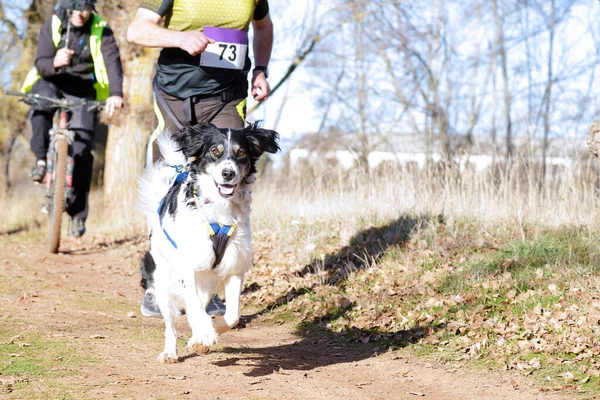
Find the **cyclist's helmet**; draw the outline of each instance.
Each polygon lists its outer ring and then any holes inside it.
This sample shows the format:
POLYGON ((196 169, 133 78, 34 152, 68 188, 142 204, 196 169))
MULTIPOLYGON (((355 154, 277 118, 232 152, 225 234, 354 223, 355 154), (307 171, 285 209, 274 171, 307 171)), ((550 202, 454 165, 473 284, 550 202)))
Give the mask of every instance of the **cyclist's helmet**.
POLYGON ((95 5, 96 7, 97 0, 60 0, 59 5, 60 8, 73 11, 74 10, 82 11, 86 9, 90 9, 95 10, 95 5))

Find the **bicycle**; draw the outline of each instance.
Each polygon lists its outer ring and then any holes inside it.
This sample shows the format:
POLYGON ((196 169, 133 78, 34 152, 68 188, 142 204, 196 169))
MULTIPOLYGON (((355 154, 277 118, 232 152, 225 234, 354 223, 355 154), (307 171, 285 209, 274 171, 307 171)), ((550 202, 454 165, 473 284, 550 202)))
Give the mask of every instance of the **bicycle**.
POLYGON ((72 191, 74 161, 72 157, 71 145, 74 140, 75 133, 67 128, 67 113, 77 107, 87 106, 89 111, 101 108, 104 102, 81 99, 74 100, 70 99, 46 97, 35 93, 25 93, 14 91, 6 91, 7 95, 23 97, 22 102, 31 105, 39 105, 46 102, 57 108, 58 118, 54 117, 52 129, 50 131, 50 141, 46 157, 46 170, 44 181, 46 192, 42 212, 49 214, 50 222, 48 249, 50 253, 58 253, 60 242, 62 219, 62 215, 65 209, 67 200, 70 196, 72 191))

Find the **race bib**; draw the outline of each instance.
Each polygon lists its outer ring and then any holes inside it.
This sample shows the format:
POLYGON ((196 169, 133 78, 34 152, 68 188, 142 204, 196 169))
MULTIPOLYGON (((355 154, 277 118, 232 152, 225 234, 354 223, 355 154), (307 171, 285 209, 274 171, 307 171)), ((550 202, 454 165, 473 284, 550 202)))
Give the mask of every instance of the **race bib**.
POLYGON ((204 34, 209 38, 215 40, 216 43, 208 44, 205 51, 200 55, 200 66, 230 69, 242 70, 245 63, 248 46, 248 32, 243 30, 238 30, 226 28, 208 27, 204 27, 204 34))

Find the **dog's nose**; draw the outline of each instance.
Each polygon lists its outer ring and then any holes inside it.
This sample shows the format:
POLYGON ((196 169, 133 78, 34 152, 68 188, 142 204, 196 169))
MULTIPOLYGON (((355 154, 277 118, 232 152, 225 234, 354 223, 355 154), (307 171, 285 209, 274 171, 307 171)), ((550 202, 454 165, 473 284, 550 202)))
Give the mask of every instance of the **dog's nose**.
POLYGON ((228 169, 224 169, 222 172, 222 174, 223 178, 227 181, 231 181, 235 176, 235 172, 232 170, 228 169))

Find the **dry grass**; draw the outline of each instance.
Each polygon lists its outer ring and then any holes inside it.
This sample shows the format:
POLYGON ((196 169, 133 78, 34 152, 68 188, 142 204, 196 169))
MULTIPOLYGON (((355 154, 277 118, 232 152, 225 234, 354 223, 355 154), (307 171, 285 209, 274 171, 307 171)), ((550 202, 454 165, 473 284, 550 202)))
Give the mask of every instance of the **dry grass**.
POLYGON ((349 238, 361 229, 384 224, 403 216, 442 216, 447 223, 459 220, 468 220, 484 229, 499 225, 548 227, 590 225, 595 225, 599 215, 598 200, 595 186, 595 166, 586 164, 577 167, 578 173, 546 184, 543 190, 538 189, 534 172, 521 168, 518 164, 509 169, 502 169, 493 174, 476 174, 468 171, 463 173, 447 169, 433 169, 417 172, 410 172, 389 167, 370 174, 361 172, 332 174, 329 169, 283 172, 274 179, 261 179, 255 192, 255 201, 253 207, 255 226, 261 227, 262 221, 287 225, 301 220, 310 223, 324 222, 333 225, 343 238, 349 238))
MULTIPOLYGON (((394 168, 388 165, 370 174, 358 170, 347 174, 325 165, 301 170, 281 171, 275 176, 262 177, 256 187, 253 213, 254 225, 260 228, 262 221, 292 222, 297 221, 335 221, 337 230, 347 239, 358 230, 388 222, 402 215, 443 216, 446 221, 469 219, 484 227, 506 223, 537 226, 592 225, 598 220, 598 198, 594 164, 581 164, 576 168, 578 173, 547 183, 541 191, 536 184, 535 172, 516 165, 509 169, 500 169, 493 174, 477 174, 467 171, 461 173, 453 169, 435 168, 417 172, 394 168)), ((0 194, 0 205, 3 211, 0 223, 0 232, 34 228, 43 223, 44 219, 37 213, 44 188, 23 183, 6 195, 0 194)), ((90 222, 99 226, 99 230, 143 229, 143 221, 136 210, 104 210, 101 190, 94 190, 91 195, 90 222)))
POLYGON ((41 186, 24 187, 12 192, 8 195, 0 196, 0 206, 2 218, 0 218, 0 234, 7 234, 38 229, 46 224, 47 217, 39 212, 44 192, 41 186))
MULTIPOLYGON (((0 235, 12 234, 22 232, 31 232, 48 231, 48 216, 40 212, 42 202, 44 195, 44 189, 42 185, 22 184, 8 194, 0 197, 0 207, 2 211, 2 217, 0 221, 0 235)), ((145 229, 145 220, 137 210, 108 210, 103 207, 103 196, 101 190, 93 190, 90 194, 90 212, 87 224, 88 230, 101 234, 110 234, 125 237, 142 233, 145 229)), ((63 219, 63 234, 68 234, 69 218, 65 215, 63 219)))

